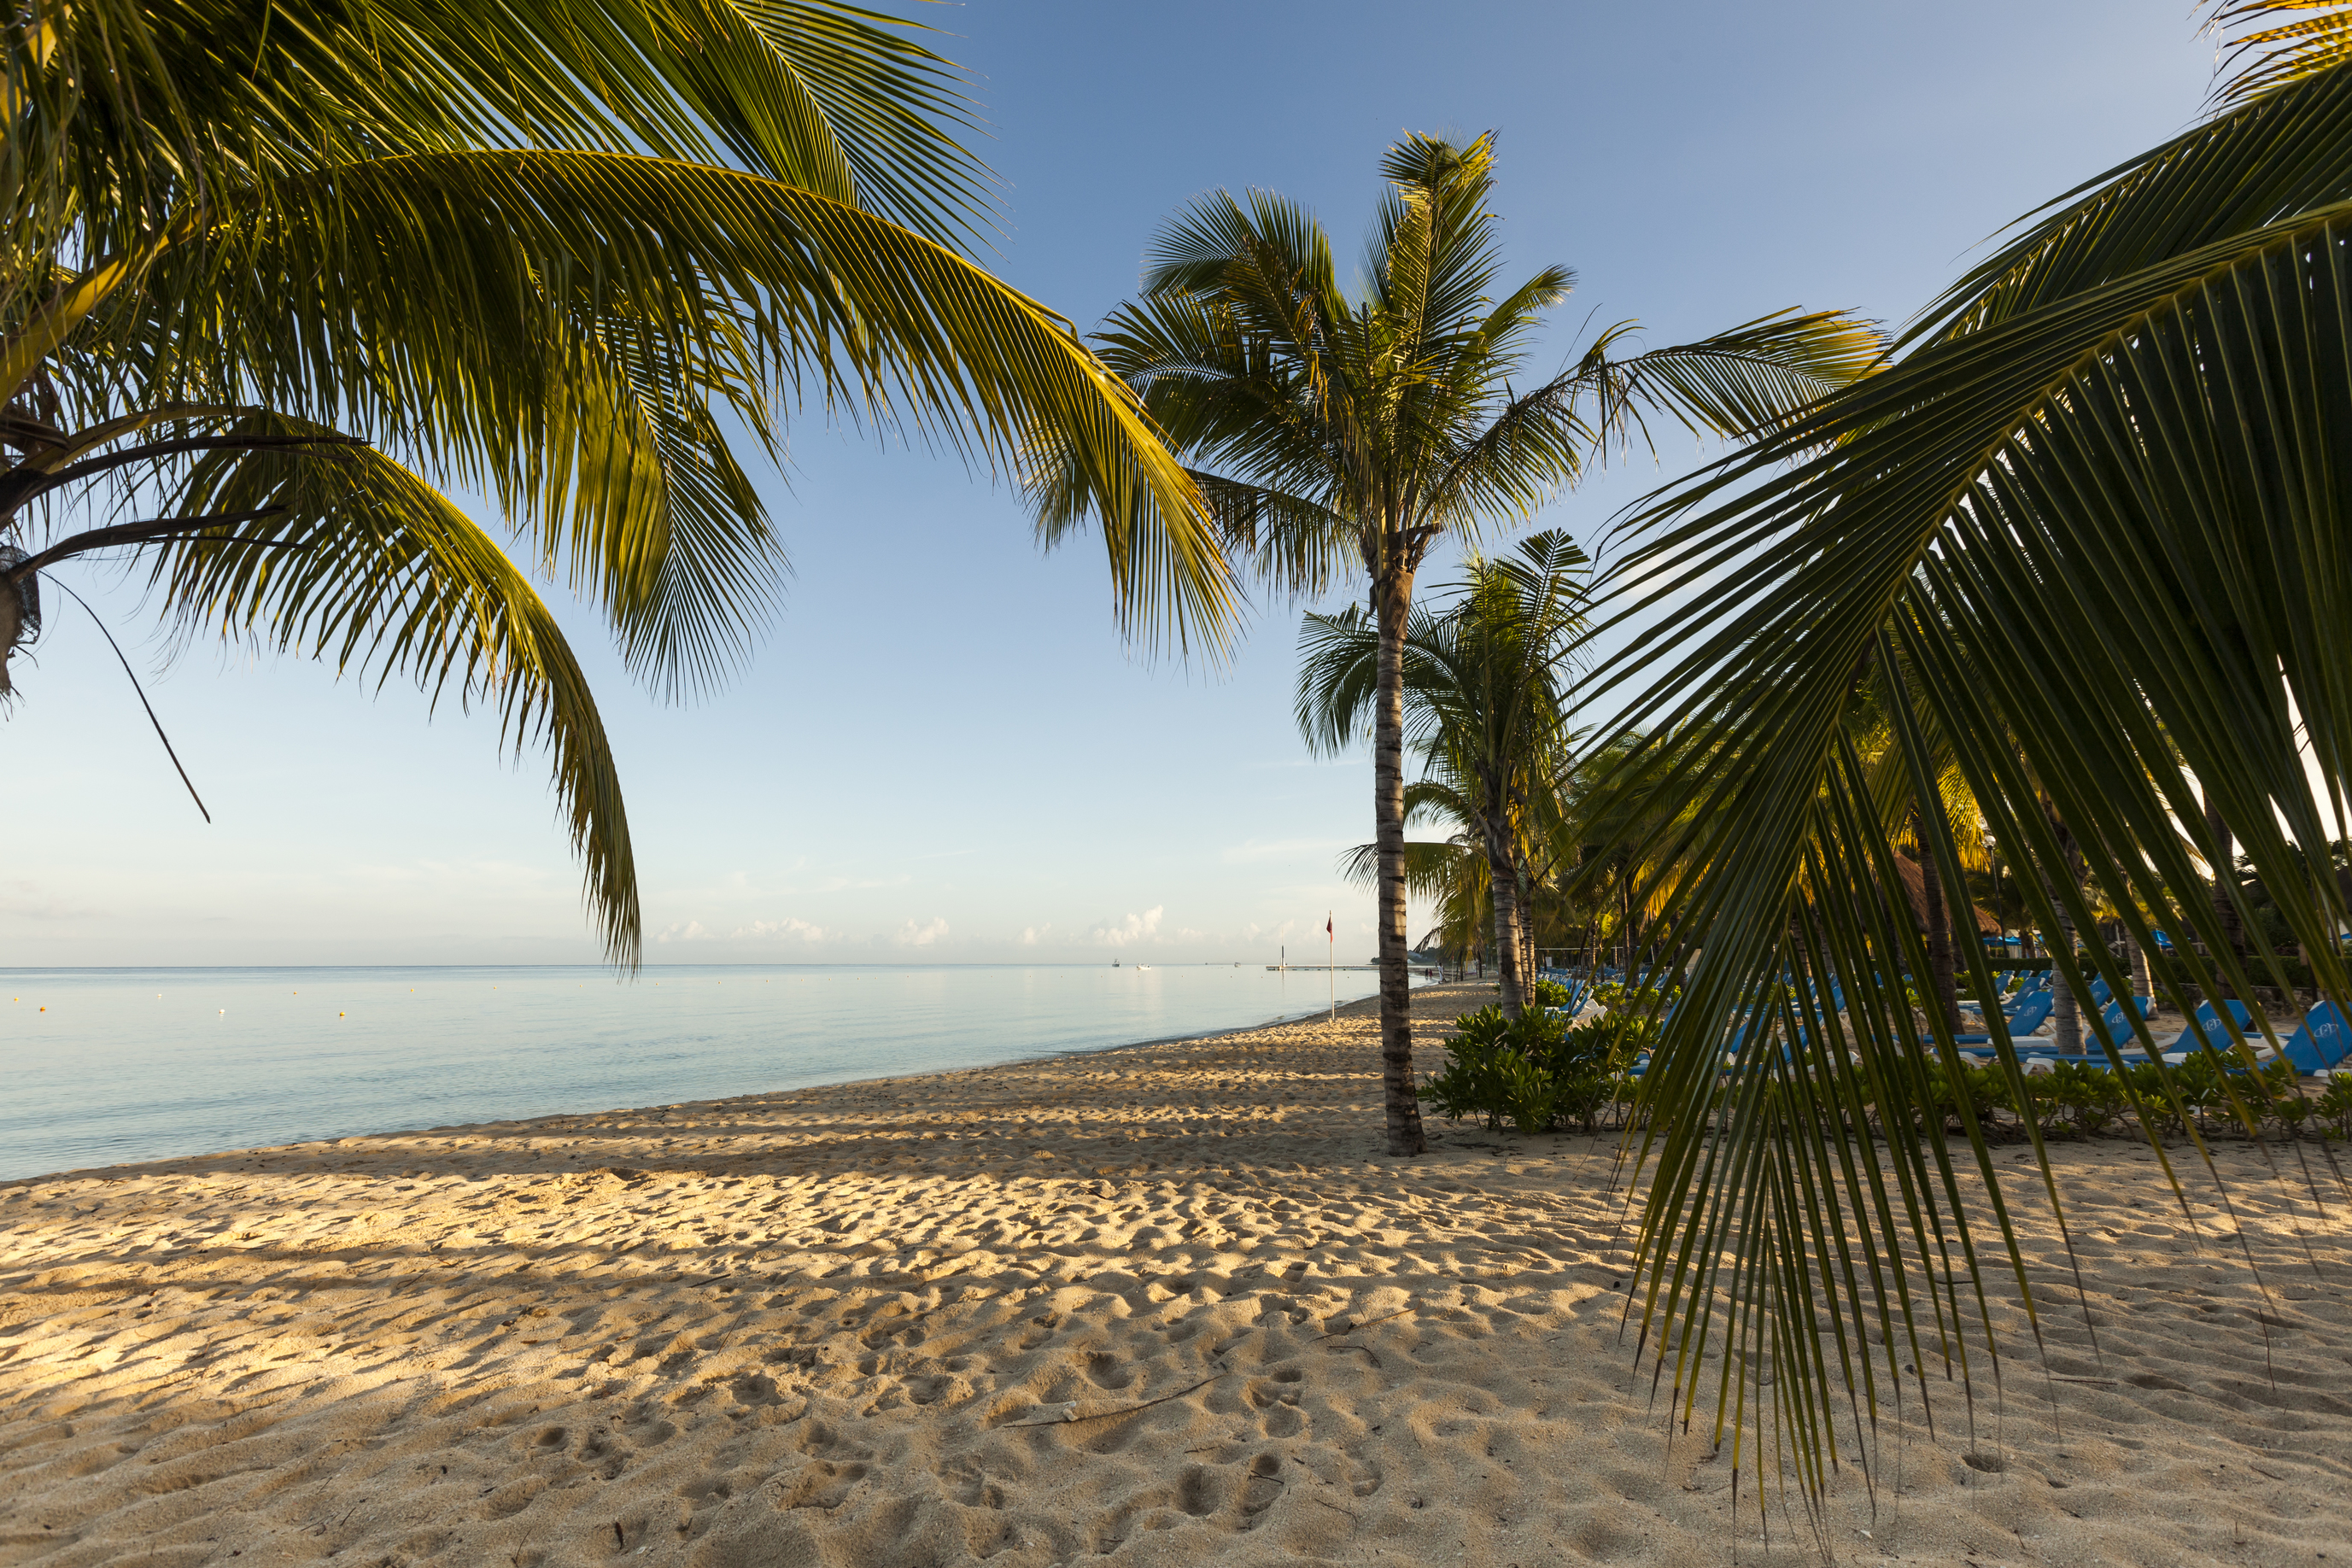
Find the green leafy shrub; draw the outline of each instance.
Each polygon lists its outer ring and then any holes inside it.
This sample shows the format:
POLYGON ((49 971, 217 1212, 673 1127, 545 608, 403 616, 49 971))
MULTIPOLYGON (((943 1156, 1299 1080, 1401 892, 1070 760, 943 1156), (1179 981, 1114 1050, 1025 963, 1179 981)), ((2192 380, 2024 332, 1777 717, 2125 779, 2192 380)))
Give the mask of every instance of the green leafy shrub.
POLYGON ((1450 1121, 1477 1118, 1491 1131, 1508 1120, 1524 1131, 1548 1127, 1550 1118, 1547 1077, 1536 1058, 1550 1037, 1565 1031, 1560 1024, 1545 1013, 1531 1010, 1514 1024, 1496 1005, 1456 1018, 1456 1036, 1447 1044, 1448 1066, 1423 1084, 1419 1095, 1450 1121))
MULTIPOLYGON (((2175 958, 2164 958, 2152 955, 2149 962, 2151 978, 2168 979, 2177 986, 2185 987, 2200 984, 2189 963, 2175 958)), ((2278 961, 2289 988, 2307 989, 2316 985, 2315 976, 2306 961, 2281 954, 2278 961)), ((2273 984, 2266 959, 2250 952, 2243 960, 2249 976, 2256 986, 2273 984)))
POLYGON ((2315 1099, 2309 1101, 2311 1116, 2319 1121, 2323 1136, 2336 1140, 2352 1139, 2352 1078, 2336 1078, 2315 1099))
POLYGON ((2125 1088, 2114 1073, 2084 1063, 2058 1062, 2047 1075, 2035 1075, 2026 1079, 2044 1136, 2095 1137, 2121 1123, 2129 1108, 2125 1088))
MULTIPOLYGON (((2151 1063, 2142 1063, 2126 1068, 2124 1077, 2137 1103, 2137 1112, 2147 1131, 2159 1134, 2183 1129, 2182 1116, 2175 1107, 2158 1067, 2151 1063)), ((2173 1086, 2182 1090, 2182 1098, 2191 1110, 2195 1108, 2177 1077, 2173 1086)))
POLYGON ((1588 1132, 1593 1131, 1602 1109, 1632 1098, 1633 1084, 1627 1071, 1643 1052, 1651 1048, 1661 1030, 1656 1019, 1643 1015, 1605 1014, 1569 1029, 1552 1051, 1549 1068, 1559 1092, 1554 1113, 1561 1121, 1573 1121, 1588 1132))
POLYGON ((1602 1110, 1630 1094, 1623 1070, 1656 1031, 1647 1018, 1604 1016, 1570 1028, 1563 1019, 1540 1010, 1530 1010, 1514 1024, 1492 1006, 1458 1018, 1445 1068, 1425 1080, 1419 1095, 1450 1121, 1478 1119, 1490 1131, 1506 1125, 1526 1134, 1571 1123, 1591 1131, 1602 1110))
POLYGON ((1630 1067, 1644 1051, 1653 1049, 1664 1030, 1658 1019, 1646 1014, 1603 1013, 1572 1026, 1567 1037, 1569 1047, 1579 1061, 1588 1060, 1603 1064, 1617 1072, 1630 1067))
POLYGON ((1566 1008, 1570 999, 1569 987, 1556 980, 1538 979, 1531 989, 1531 1005, 1548 1008, 1566 1008))
MULTIPOLYGON (((2230 1087, 2224 1085, 2224 1067, 2213 1058, 2202 1051, 2193 1051, 2174 1071, 2176 1086, 2182 1100, 2196 1116, 2201 1128, 2209 1115, 2216 1113, 2234 1121, 2235 1117, 2230 1087)), ((2242 1080, 2236 1087, 2238 1100, 2259 1103, 2262 1097, 2251 1083, 2242 1080)))
POLYGON ((1964 1102, 1972 1111, 1979 1128, 1989 1129, 1995 1111, 2015 1110, 2006 1078, 1997 1067, 1965 1065, 1945 1071, 1937 1081, 1937 1105, 1948 1122, 1961 1124, 1961 1109, 1964 1102))
POLYGON ((1609 984, 1597 987, 1592 999, 1601 1013, 1663 1016, 1678 997, 1680 992, 1675 987, 1631 986, 1622 984, 1609 984))

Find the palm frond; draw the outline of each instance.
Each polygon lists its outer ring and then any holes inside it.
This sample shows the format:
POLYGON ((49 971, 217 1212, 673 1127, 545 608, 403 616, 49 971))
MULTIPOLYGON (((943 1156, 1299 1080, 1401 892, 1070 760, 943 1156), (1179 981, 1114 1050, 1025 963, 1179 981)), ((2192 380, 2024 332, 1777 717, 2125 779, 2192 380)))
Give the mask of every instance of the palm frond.
POLYGON ((2236 67, 2216 95, 2225 101, 2247 101, 2352 63, 2352 14, 2340 0, 2217 0, 2210 24, 2216 29, 2250 28, 2229 40, 2224 69, 2236 67))
POLYGON ((634 664, 661 679, 704 679, 750 636, 776 549, 758 500, 727 456, 705 405, 715 399, 760 433, 772 394, 797 392, 861 419, 905 427, 1011 466, 1050 449, 1101 516, 1121 620, 1133 631, 1220 646, 1233 603, 1226 571, 1189 476, 1167 454, 1135 400, 1054 314, 942 246, 854 206, 748 174, 614 153, 478 151, 380 159, 274 186, 268 216, 217 230, 204 248, 160 266, 155 297, 184 304, 121 330, 116 347, 153 342, 160 394, 186 398, 223 382, 257 382, 273 407, 361 431, 450 479, 488 488, 606 608, 634 664))
MULTIPOLYGON (((1459 843, 1409 840, 1404 845, 1404 872, 1409 891, 1416 898, 1444 898, 1476 858, 1470 849, 1459 843)), ((1355 847, 1343 854, 1338 868, 1345 879, 1367 889, 1378 885, 1378 847, 1369 844, 1355 847)))
MULTIPOLYGON (((2299 857, 2339 836, 2352 761, 2352 691, 2336 632, 2352 608, 2352 563, 2333 457, 2352 408, 2352 204, 2335 199, 2280 216, 2284 175, 2251 196, 2224 179, 2177 179, 2163 224, 2152 191, 2174 174, 2152 153, 2147 182, 1982 271, 1935 309, 1943 332, 1640 509, 1613 612, 1651 616, 1594 684, 1630 689, 1624 738, 1638 761, 1617 805, 1649 814, 1640 855, 1675 887, 1683 940, 1702 950, 1643 1089, 1649 1189, 1641 1239, 1645 1333, 1687 1408, 1706 1347, 1772 1357, 1771 1393, 1754 1363, 1707 1390, 1729 1431, 1767 1411, 1792 1446, 1792 1483, 1817 1492, 1838 1421, 1864 1445, 1884 1389, 1924 1398, 1927 1356, 1967 1382, 2007 1354, 1986 1303, 1999 1287, 2038 1311, 1984 1129, 1946 1087, 1959 1063, 1947 1021, 1915 1017, 1899 977, 1926 973, 1868 747, 1891 745, 1908 799, 1938 799, 1954 767, 2042 930, 2088 929, 2107 910, 2145 946, 2159 926, 2179 937, 2179 967, 2208 996, 2284 983, 2271 959, 2233 950, 2199 873, 2227 859, 2204 823, 2210 804, 2235 832, 2258 876, 2303 889, 2285 916, 2329 996, 2352 998, 2332 934, 2348 911, 2332 879, 2298 877, 2299 857), (1912 697, 1872 704, 1870 681, 1900 664, 1912 697), (1843 1017, 1816 1005, 1834 978, 1846 991, 1843 1017)), ((2341 71, 2296 80, 2251 102, 2208 142, 2249 169, 2288 166, 2287 144, 2322 122, 2302 112, 2347 86, 2341 71)), ((1940 812, 1920 821, 1956 923, 1969 921, 1963 857, 1940 812)), ((2073 994, 2130 980, 2113 954, 2060 950, 2056 968, 2073 994)), ((2271 1091, 2252 1078, 2228 1083, 2229 1114, 2252 1129, 2271 1091)), ((2028 1091, 2015 1041, 1989 1016, 2006 1091, 2028 1091)), ((2095 1028, 2094 1048, 2119 1067, 2125 1045, 2095 1028)), ((1979 996, 1991 984, 1980 952, 1963 943, 1979 996)), ((2064 1220, 2046 1160, 2035 1175, 2064 1220)), ((2326 156, 2352 156, 2348 120, 2326 156)), ((2218 1055, 2246 1062, 2235 1026, 2218 1055)))
MULTIPOLYGON (((520 557, 597 602, 632 668, 670 692, 720 675, 757 637, 782 556, 730 431, 776 456, 787 406, 910 435, 1029 478, 1050 470, 1061 500, 1102 518, 1118 613, 1130 633, 1221 649, 1236 605, 1218 526, 1135 398, 1050 310, 989 277, 961 251, 986 231, 988 175, 956 139, 974 124, 959 73, 900 18, 824 0, 31 0, 0 37, 0 194, 13 260, 0 270, 0 398, 11 444, 25 451, 0 532, 45 527, 23 504, 103 470, 126 500, 179 489, 197 538, 86 530, 67 539, 150 544, 182 624, 256 635, 346 661, 362 657, 501 704, 512 734, 547 733, 611 952, 634 962, 637 937, 625 827, 593 706, 536 597, 438 496, 459 487, 490 494, 524 542, 520 557), (219 436, 278 425, 363 439, 383 456, 333 458, 219 436), (303 499, 205 512, 210 498, 247 492, 303 499)), ((1233 535, 1312 581, 1328 550, 1275 517, 1229 520, 1233 535)))
MULTIPOLYGON (((278 447, 208 457, 195 466, 176 499, 182 516, 270 511, 268 518, 169 540, 153 547, 152 578, 166 619, 185 633, 249 640, 264 649, 331 662, 338 673, 378 684, 404 675, 434 698, 490 704, 499 713, 504 745, 547 744, 573 847, 584 865, 585 894, 612 962, 634 969, 640 953, 639 907, 629 830, 611 749, 583 673, 545 604, 493 540, 419 478, 365 447, 341 447, 331 461, 278 447)), ((299 433, 298 423, 273 417, 262 422, 277 432, 299 433)))

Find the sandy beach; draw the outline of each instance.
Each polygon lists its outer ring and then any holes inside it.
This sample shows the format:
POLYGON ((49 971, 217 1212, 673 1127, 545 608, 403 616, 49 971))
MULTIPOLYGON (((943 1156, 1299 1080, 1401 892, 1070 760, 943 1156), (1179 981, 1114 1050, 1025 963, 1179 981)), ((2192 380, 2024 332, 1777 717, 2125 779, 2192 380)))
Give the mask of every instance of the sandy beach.
MULTIPOLYGON (((1371 1005, 1322 1020, 965 1073, 160 1162, 0 1184, 0 1564, 690 1564, 697 1568, 948 1564, 1644 1563, 1899 1561, 1964 1563, 2352 1563, 2352 1356, 2340 1189, 2322 1217, 2240 1144, 2222 1147, 2231 1204, 2200 1186, 2192 1226, 2138 1145, 2113 1140, 2060 1151, 2089 1321, 2045 1205, 2012 1188, 2046 1292, 2045 1358, 2007 1309, 2004 1387, 1938 1393, 1935 1426, 1886 1431, 1873 1481, 1846 1469, 1816 1537, 1793 1504, 1759 1521, 1753 1488, 1696 1432, 1673 1438, 1626 1336, 1612 1138, 1521 1137, 1433 1121, 1433 1153, 1409 1164, 1381 1158, 1371 1005)), ((1437 1066, 1444 1022, 1479 998, 1447 987, 1416 998, 1424 1068, 1437 1066)))

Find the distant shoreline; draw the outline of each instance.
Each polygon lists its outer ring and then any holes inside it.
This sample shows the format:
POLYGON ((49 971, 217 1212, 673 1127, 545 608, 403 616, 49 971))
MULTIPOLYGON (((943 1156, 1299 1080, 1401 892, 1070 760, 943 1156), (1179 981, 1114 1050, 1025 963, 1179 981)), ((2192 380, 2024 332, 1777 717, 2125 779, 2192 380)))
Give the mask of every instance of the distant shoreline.
MULTIPOLYGON (((625 985, 595 965, 113 966, 14 971, 8 976, 27 1016, 43 1001, 49 1016, 0 1049, 0 1064, 22 1073, 19 1096, 0 1110, 0 1181, 35 1181, 114 1166, 402 1132, 919 1078, 1192 1040, 1317 1019, 1326 1012, 1310 975, 1231 964, 1161 966, 1127 979, 1105 965, 661 965, 625 985), (214 1035, 217 1000, 237 1025, 242 994, 247 1030, 214 1035)), ((1352 983, 1347 1015, 1377 1005, 1368 974, 1352 983)))
MULTIPOLYGON (((857 961, 750 961, 696 963, 645 963, 637 971, 740 969, 972 970, 1043 969, 1254 969, 1321 973, 1330 966, 1340 972, 1374 972, 1377 964, 1324 965, 1266 963, 1258 959, 1113 963, 1109 962, 991 961, 958 962, 857 961)), ((230 963, 31 964, 0 965, 0 974, 50 973, 100 974, 170 972, 224 973, 307 971, 353 973, 545 971, 594 972, 626 980, 608 964, 591 962, 488 963, 230 963)))

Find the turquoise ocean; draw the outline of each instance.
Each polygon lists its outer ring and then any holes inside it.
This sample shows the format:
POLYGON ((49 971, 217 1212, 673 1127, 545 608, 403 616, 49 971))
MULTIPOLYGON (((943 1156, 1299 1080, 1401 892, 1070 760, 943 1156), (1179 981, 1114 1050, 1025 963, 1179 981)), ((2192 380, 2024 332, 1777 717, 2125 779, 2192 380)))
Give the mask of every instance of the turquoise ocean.
MULTIPOLYGON (((0 1179, 307 1140, 659 1104, 976 1066, 1239 1027, 1320 1010, 1328 996, 1323 971, 1269 972, 1264 965, 1110 966, 648 966, 632 982, 594 967, 0 969, 0 1179)), ((1372 994, 1377 977, 1366 970, 1334 975, 1340 1002, 1372 994)))

